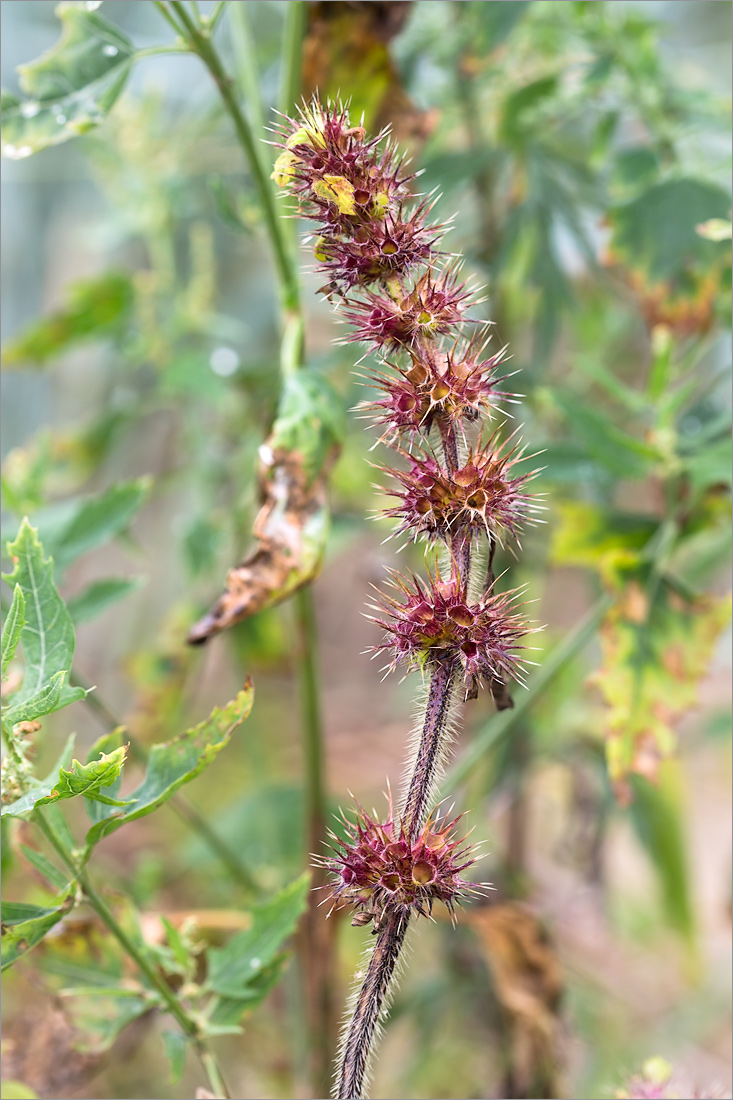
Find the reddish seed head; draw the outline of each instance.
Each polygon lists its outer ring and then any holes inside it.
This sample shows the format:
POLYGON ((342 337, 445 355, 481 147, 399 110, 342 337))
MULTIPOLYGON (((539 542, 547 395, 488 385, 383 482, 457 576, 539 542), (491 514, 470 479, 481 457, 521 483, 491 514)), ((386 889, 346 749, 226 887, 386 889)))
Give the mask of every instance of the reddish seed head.
POLYGON ((376 424, 385 425, 387 438, 393 438, 403 433, 415 436, 427 437, 433 425, 451 426, 463 421, 471 421, 490 414, 494 408, 516 396, 501 391, 498 384, 504 379, 496 376, 496 369, 502 361, 502 352, 482 361, 475 341, 455 347, 450 352, 440 351, 431 359, 421 355, 419 348, 411 350, 412 361, 409 367, 395 366, 397 377, 373 376, 372 380, 383 393, 374 401, 361 406, 372 415, 376 424))
POLYGON ((459 874, 476 861, 464 844, 465 838, 455 835, 459 818, 439 823, 434 812, 411 843, 403 825, 395 815, 390 797, 388 818, 383 822, 371 817, 360 807, 354 824, 347 823, 347 837, 344 841, 334 837, 333 855, 322 861, 334 875, 332 894, 337 901, 352 904, 356 909, 354 923, 363 924, 373 917, 377 924, 385 908, 430 915, 435 901, 443 902, 451 912, 471 893, 480 889, 480 884, 465 881, 459 874))
POLYGON ((522 650, 521 639, 531 629, 513 610, 513 592, 485 594, 478 603, 469 603, 465 585, 455 569, 446 581, 431 576, 429 585, 416 578, 409 580, 393 573, 393 586, 400 594, 397 600, 383 594, 376 610, 387 617, 373 619, 387 631, 386 640, 374 650, 391 654, 391 668, 404 661, 411 667, 422 667, 431 663, 453 662, 463 669, 467 685, 479 682, 489 683, 496 678, 521 681, 523 667, 519 656, 522 650))
POLYGON ((531 497, 525 492, 526 482, 535 474, 531 472, 515 477, 511 476, 512 467, 523 458, 520 450, 494 447, 495 435, 475 452, 471 451, 465 463, 456 470, 443 469, 434 458, 404 456, 408 464, 408 470, 385 469, 400 485, 392 493, 401 503, 384 511, 401 522, 397 532, 408 531, 415 537, 422 534, 432 540, 452 541, 461 536, 472 540, 484 533, 501 541, 505 535, 516 538, 523 524, 529 521, 534 508, 531 497))
POLYGON ((396 351, 403 347, 413 347, 423 340, 432 340, 438 335, 446 334, 464 321, 464 316, 471 294, 465 283, 458 282, 454 271, 445 271, 436 276, 428 269, 408 293, 391 295, 367 292, 363 300, 350 303, 345 311, 346 318, 355 328, 352 337, 381 349, 396 351))

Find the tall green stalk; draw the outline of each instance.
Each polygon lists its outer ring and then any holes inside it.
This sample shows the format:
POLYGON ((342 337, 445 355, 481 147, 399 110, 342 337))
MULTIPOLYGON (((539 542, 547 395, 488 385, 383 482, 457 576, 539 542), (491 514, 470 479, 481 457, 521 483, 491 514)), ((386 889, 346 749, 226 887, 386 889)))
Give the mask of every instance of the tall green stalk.
MULTIPOLYGON (((250 168, 272 248, 279 287, 282 312, 280 363, 283 380, 305 367, 304 320, 301 304, 295 219, 284 218, 276 206, 275 193, 269 177, 269 165, 257 129, 262 127, 263 119, 253 44, 244 4, 229 5, 235 46, 243 52, 239 66, 239 86, 248 96, 248 115, 239 106, 234 79, 227 73, 203 20, 198 21, 182 3, 172 0, 169 4, 157 3, 167 20, 174 24, 190 49, 200 57, 216 84, 250 168)), ((307 822, 306 832, 308 852, 321 852, 325 835, 326 808, 322 720, 317 662, 317 635, 312 593, 308 586, 295 593, 295 604, 299 641, 297 655, 299 670, 307 822)), ((301 956, 306 1019, 309 1032, 310 1072, 313 1095, 322 1095, 328 1075, 334 1042, 334 1012, 332 986, 334 947, 332 926, 327 926, 318 904, 318 891, 312 891, 301 934, 301 956)), ((302 39, 308 15, 305 0, 290 0, 285 11, 279 106, 283 114, 291 111, 299 95, 301 82, 302 39)), ((326 871, 316 870, 314 886, 322 885, 326 871)))

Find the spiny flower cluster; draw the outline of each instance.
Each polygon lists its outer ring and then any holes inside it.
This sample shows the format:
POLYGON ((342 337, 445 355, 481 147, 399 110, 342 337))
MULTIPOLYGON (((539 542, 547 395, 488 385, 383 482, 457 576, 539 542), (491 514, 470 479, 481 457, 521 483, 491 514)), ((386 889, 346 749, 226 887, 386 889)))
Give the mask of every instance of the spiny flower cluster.
MULTIPOLYGON (((513 470, 524 454, 511 442, 502 447, 497 431, 482 443, 481 426, 497 408, 516 396, 503 390, 498 372, 506 349, 488 354, 488 325, 468 316, 479 300, 460 275, 460 264, 437 251, 445 226, 431 222, 432 196, 412 196, 413 177, 384 134, 369 140, 362 126, 352 126, 346 109, 314 102, 280 127, 280 152, 273 174, 276 183, 298 198, 301 213, 318 223, 313 247, 318 270, 327 278, 321 292, 338 299, 339 315, 351 328, 345 342, 359 342, 378 355, 379 368, 367 377, 378 392, 362 407, 400 457, 401 468, 387 471, 397 480, 396 505, 385 510, 408 536, 446 545, 452 566, 424 581, 392 575, 399 597, 381 596, 376 619, 387 635, 376 651, 389 654, 389 668, 401 663, 432 673, 449 668, 448 692, 462 673, 468 697, 483 682, 498 700, 508 680, 522 678, 521 639, 527 630, 513 604, 513 593, 497 593, 491 570, 482 596, 468 599, 471 551, 483 535, 488 540, 491 563, 496 542, 515 540, 534 510, 525 488, 530 476, 513 470)), ((383 824, 362 812, 327 864, 336 875, 335 897, 357 905, 357 923, 380 919, 383 910, 428 913, 435 899, 452 907, 468 887, 457 876, 472 861, 451 832, 455 822, 438 826, 433 816, 422 825, 444 733, 440 718, 426 717, 423 735, 438 738, 417 760, 412 782, 417 792, 402 822, 391 813, 383 824)), ((447 700, 434 714, 447 713, 447 700)))
POLYGON ((432 455, 417 457, 405 454, 407 469, 383 468, 401 487, 389 492, 400 499, 400 504, 386 510, 385 514, 400 521, 398 532, 411 532, 414 538, 423 535, 432 540, 453 541, 454 545, 466 539, 475 541, 482 533, 501 542, 505 534, 517 540, 520 528, 533 510, 532 500, 523 489, 531 474, 511 477, 511 468, 524 457, 517 447, 503 451, 502 445, 494 446, 496 436, 492 436, 486 444, 470 450, 466 459, 456 468, 446 468, 432 455))
POLYGON ((360 807, 354 823, 344 818, 347 838, 342 840, 332 833, 334 855, 322 861, 335 877, 332 891, 335 901, 349 903, 356 908, 353 924, 365 924, 374 920, 376 927, 386 907, 404 912, 414 911, 429 916, 436 901, 444 903, 452 915, 456 905, 481 888, 481 884, 465 881, 459 875, 476 861, 464 843, 466 838, 455 835, 459 818, 440 822, 434 812, 411 842, 403 824, 395 815, 390 796, 388 817, 382 822, 369 815, 360 807))
POLYGON ((489 684, 498 678, 521 681, 523 667, 520 657, 523 647, 520 640, 528 632, 524 620, 512 609, 515 592, 487 593, 477 602, 469 602, 467 588, 455 564, 447 581, 430 575, 428 583, 414 576, 408 580, 396 573, 392 573, 392 586, 401 594, 399 599, 380 593, 381 602, 373 608, 387 618, 373 618, 385 630, 387 637, 374 651, 387 653, 391 659, 389 668, 404 662, 410 667, 422 668, 436 664, 447 663, 462 668, 468 690, 476 684, 489 684))

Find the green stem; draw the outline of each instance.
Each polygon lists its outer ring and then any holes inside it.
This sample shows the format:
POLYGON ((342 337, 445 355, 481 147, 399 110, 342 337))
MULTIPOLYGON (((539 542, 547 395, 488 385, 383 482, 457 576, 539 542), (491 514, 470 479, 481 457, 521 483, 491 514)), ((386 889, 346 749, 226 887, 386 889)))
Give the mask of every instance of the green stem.
POLYGON ((280 217, 276 207, 275 195, 249 122, 241 110, 234 91, 234 81, 224 68, 218 53, 207 35, 197 28, 179 0, 171 0, 172 7, 178 15, 184 27, 184 35, 192 50, 200 57, 217 85, 225 108, 233 121, 237 137, 246 156, 258 194, 268 233, 272 245, 283 303, 286 311, 298 311, 300 304, 300 291, 297 267, 294 252, 290 247, 284 227, 285 220, 280 217))
MULTIPOLYGON (((247 893, 256 895, 259 891, 258 886, 245 866, 188 799, 178 791, 169 801, 168 805, 201 839, 225 866, 231 875, 247 893)), ((70 682, 75 686, 81 686, 88 691, 84 701, 89 707, 111 731, 123 726, 107 705, 75 671, 70 682)), ((141 764, 146 765, 149 753, 126 730, 125 734, 129 742, 131 757, 141 764)))
POLYGON ((317 639, 314 603, 311 586, 299 588, 294 597, 301 645, 299 664, 302 718, 303 722, 309 848, 313 853, 318 851, 324 835, 325 821, 325 805, 322 724, 318 686, 319 682, 316 653, 317 639))
MULTIPOLYGON (((230 25, 236 63, 236 75, 244 101, 256 133, 263 134, 265 127, 259 84, 259 71, 256 46, 251 29, 248 11, 246 3, 235 3, 230 10, 230 25)), ((260 142, 256 146, 264 168, 266 162, 266 147, 260 142)))
POLYGON ((155 6, 164 18, 178 35, 182 34, 182 28, 173 17, 163 0, 153 0, 155 6))
POLYGON ((290 0, 285 9, 279 102, 280 112, 290 113, 300 97, 302 84, 302 43, 307 21, 307 3, 303 0, 290 0))
MULTIPOLYGON (((203 20, 208 26, 210 33, 213 33, 221 17, 226 9, 227 0, 217 0, 212 9, 211 13, 203 20)), ((240 5, 235 5, 235 11, 238 6, 240 5)))
POLYGON ((194 1041, 212 1089, 217 1094, 228 1098, 230 1094, 227 1090, 213 1054, 204 1038, 200 1035, 198 1025, 186 1011, 174 992, 145 953, 145 948, 133 940, 117 921, 111 910, 92 884, 85 869, 78 866, 73 856, 55 830, 40 811, 35 811, 33 818, 63 862, 68 867, 81 887, 86 900, 161 998, 170 1014, 175 1018, 186 1035, 194 1041))
POLYGON ((527 689, 517 697, 514 708, 501 711, 493 716, 481 733, 477 735, 448 773, 440 789, 442 798, 451 793, 466 780, 483 755, 491 749, 528 710, 542 692, 567 663, 592 637, 613 600, 612 595, 604 594, 596 602, 577 625, 544 661, 541 666, 530 679, 527 689))

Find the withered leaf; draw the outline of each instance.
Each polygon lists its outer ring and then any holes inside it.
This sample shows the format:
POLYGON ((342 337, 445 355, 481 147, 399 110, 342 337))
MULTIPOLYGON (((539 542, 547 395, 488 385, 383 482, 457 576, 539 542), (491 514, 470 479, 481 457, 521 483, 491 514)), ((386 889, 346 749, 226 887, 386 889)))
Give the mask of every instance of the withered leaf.
POLYGON ((468 910, 465 918, 477 935, 493 979, 495 993, 505 1019, 509 1036, 509 1045, 502 1096, 512 1097, 560 1096, 558 1076, 561 1063, 560 1040, 560 1007, 564 986, 562 969, 546 931, 537 917, 525 905, 509 901, 487 907, 468 910))
POLYGON ((328 533, 327 476, 340 451, 344 428, 344 414, 339 398, 320 375, 301 372, 287 379, 271 434, 260 449, 259 488, 262 505, 254 523, 253 534, 257 544, 242 562, 229 572, 225 591, 208 614, 191 628, 187 640, 192 644, 201 644, 213 635, 288 597, 316 576, 320 568, 328 533))

